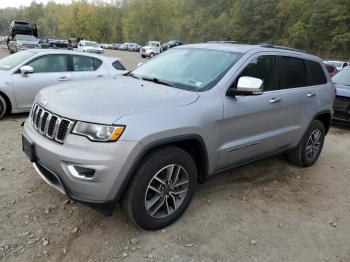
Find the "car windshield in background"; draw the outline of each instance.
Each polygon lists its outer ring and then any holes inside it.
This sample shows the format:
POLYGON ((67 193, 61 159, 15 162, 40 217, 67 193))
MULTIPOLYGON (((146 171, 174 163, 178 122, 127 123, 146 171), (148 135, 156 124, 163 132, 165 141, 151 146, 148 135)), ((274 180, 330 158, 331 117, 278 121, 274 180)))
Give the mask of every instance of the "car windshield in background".
POLYGON ((87 46, 94 47, 99 47, 97 43, 93 42, 85 42, 86 47, 87 46))
POLYGON ((33 56, 34 56, 34 53, 25 50, 6 57, 0 60, 0 70, 5 70, 7 71, 11 69, 21 63, 33 56))
POLYGON ((36 41, 36 38, 34 36, 28 35, 17 35, 16 38, 17 40, 22 41, 36 41))
POLYGON ((336 84, 341 85, 350 86, 350 69, 344 69, 341 71, 332 78, 333 83, 336 84))
POLYGON ((242 54, 233 52, 206 49, 188 48, 179 48, 170 50, 152 59, 132 72, 136 77, 160 83, 166 83, 174 87, 192 91, 205 91, 213 87, 238 60, 242 54))

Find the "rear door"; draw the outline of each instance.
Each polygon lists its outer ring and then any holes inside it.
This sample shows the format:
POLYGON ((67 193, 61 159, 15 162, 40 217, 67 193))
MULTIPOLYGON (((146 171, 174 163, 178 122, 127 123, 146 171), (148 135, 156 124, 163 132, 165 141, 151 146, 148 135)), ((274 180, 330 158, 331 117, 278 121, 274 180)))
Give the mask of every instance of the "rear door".
POLYGON ((102 60, 101 60, 97 58, 83 55, 71 55, 72 67, 72 80, 74 81, 78 80, 93 79, 101 78, 109 75, 109 71, 105 64, 103 64, 102 60))
POLYGON ((286 145, 290 147, 296 145, 303 135, 319 108, 317 86, 308 86, 307 67, 305 60, 291 55, 292 56, 278 56, 278 75, 279 89, 283 91, 284 105, 281 111, 281 124, 280 135, 286 145))
POLYGON ((24 75, 19 71, 12 74, 13 86, 16 100, 18 108, 24 109, 31 107, 33 102, 36 95, 42 88, 67 81, 71 80, 71 74, 68 70, 68 56, 64 54, 52 54, 48 55, 45 55, 35 58, 26 64, 30 66, 34 69, 33 73, 24 75))

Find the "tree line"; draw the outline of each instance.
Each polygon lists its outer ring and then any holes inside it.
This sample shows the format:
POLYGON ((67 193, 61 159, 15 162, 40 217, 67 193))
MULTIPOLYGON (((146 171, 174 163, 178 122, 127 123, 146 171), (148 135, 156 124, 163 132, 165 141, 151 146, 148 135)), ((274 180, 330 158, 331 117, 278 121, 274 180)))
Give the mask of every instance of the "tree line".
POLYGON ((242 43, 269 43, 288 46, 301 49, 327 57, 337 57, 349 60, 350 54, 350 0, 113 0, 109 2, 98 0, 93 1, 83 0, 74 0, 70 5, 57 4, 52 1, 45 5, 34 2, 28 7, 0 9, 0 34, 7 35, 9 23, 15 19, 28 21, 37 24, 39 35, 54 38, 80 37, 101 42, 117 43, 128 42, 138 42, 142 44, 150 40, 159 40, 163 42, 173 39, 179 39, 186 43, 216 40, 232 40, 242 43))

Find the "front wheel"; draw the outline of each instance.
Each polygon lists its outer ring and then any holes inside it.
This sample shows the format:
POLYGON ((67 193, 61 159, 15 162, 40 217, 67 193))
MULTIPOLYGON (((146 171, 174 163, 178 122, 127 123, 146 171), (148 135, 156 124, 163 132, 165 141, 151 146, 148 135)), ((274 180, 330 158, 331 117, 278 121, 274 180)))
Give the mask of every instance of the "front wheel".
POLYGON ((197 169, 193 158, 185 151, 179 148, 173 146, 169 146, 154 151, 143 160, 124 196, 123 205, 125 211, 134 223, 144 229, 151 230, 160 229, 169 225, 175 221, 183 214, 192 199, 197 183, 197 169))
POLYGON ((325 128, 322 122, 318 120, 314 120, 310 125, 297 147, 292 151, 288 155, 290 162, 299 166, 304 167, 308 167, 314 164, 318 159, 323 147, 325 136, 325 128))
POLYGON ((7 109, 7 105, 6 101, 2 95, 0 95, 0 119, 1 119, 6 115, 7 109))

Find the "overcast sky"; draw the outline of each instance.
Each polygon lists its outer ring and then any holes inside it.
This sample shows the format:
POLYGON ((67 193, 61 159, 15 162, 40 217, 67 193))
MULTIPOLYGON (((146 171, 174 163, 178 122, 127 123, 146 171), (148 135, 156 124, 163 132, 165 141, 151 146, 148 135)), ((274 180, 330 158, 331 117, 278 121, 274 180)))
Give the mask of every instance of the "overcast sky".
MULTIPOLYGON (((0 0, 0 8, 13 7, 25 6, 29 6, 31 4, 32 0, 0 0)), ((58 3, 62 3, 66 4, 71 2, 71 0, 54 0, 54 2, 58 3)), ((42 3, 46 4, 50 0, 36 0, 37 3, 42 3)))

